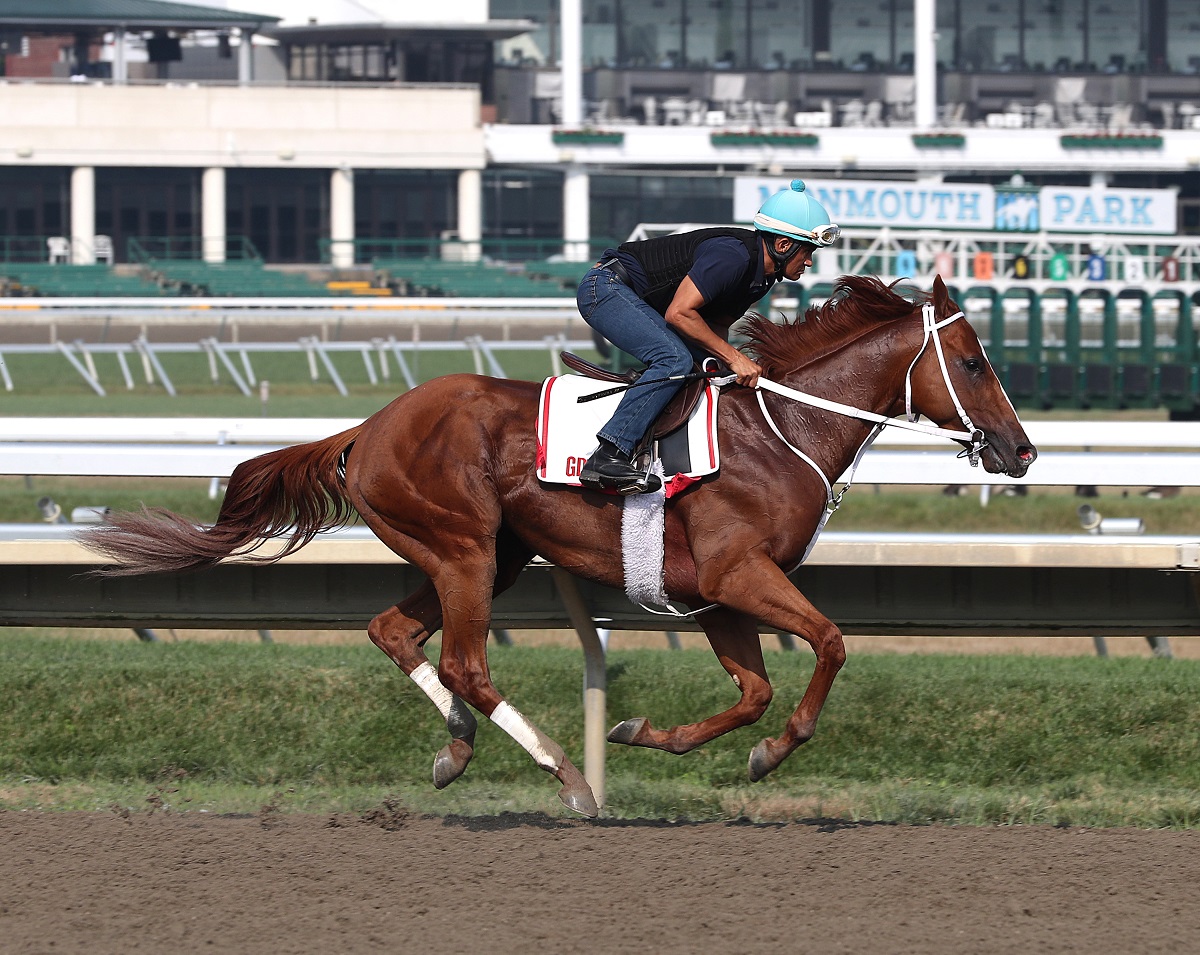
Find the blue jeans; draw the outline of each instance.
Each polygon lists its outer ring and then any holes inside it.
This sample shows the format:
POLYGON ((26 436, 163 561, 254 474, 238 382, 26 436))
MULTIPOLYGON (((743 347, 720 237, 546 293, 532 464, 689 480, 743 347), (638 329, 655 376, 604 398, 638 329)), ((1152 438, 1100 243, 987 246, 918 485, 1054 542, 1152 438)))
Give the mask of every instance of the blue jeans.
MULTIPOLYGON (((577 305, 585 322, 618 348, 644 363, 647 367, 640 380, 646 381, 686 374, 691 371, 694 360, 707 354, 701 349, 692 347, 668 327, 664 318, 642 300, 609 269, 593 267, 578 286, 577 305)), ((682 382, 669 382, 659 385, 646 385, 627 390, 610 420, 598 433, 596 437, 607 440, 628 454, 632 452, 663 409, 682 386, 682 382)))

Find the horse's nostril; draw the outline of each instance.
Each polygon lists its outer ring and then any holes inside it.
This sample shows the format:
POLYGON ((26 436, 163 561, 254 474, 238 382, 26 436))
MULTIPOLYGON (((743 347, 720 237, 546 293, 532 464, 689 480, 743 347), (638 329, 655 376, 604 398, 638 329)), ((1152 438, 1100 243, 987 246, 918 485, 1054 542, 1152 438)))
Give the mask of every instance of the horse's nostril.
POLYGON ((1036 456, 1035 450, 1027 446, 1022 446, 1017 449, 1017 456, 1020 462, 1024 464, 1027 464, 1033 461, 1036 456))

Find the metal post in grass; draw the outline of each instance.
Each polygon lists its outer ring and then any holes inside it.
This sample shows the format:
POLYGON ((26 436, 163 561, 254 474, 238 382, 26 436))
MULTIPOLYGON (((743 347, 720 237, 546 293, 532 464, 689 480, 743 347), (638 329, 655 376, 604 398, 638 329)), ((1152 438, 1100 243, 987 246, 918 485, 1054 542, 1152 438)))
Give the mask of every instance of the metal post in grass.
POLYGON ((127 391, 133 391, 135 386, 134 381, 128 363, 125 350, 118 350, 116 353, 117 360, 126 386, 127 391))
POLYGON ((416 382, 412 372, 400 348, 399 342, 392 336, 388 341, 388 346, 391 350, 407 388, 410 390, 416 387, 416 382))
POLYGON ((171 381, 149 342, 142 336, 134 340, 134 346, 141 355, 146 366, 148 381, 152 381, 152 377, 148 370, 152 367, 163 387, 171 397, 176 397, 176 391, 171 381))
POLYGON ((606 690, 606 668, 605 651, 592 617, 573 577, 560 567, 554 566, 551 571, 557 589, 582 645, 585 661, 583 698, 584 720, 584 776, 592 790, 598 806, 603 807, 605 800, 606 690))
POLYGON ((60 340, 55 340, 55 346, 98 396, 105 397, 107 393, 97 379, 73 353, 68 345, 60 340))

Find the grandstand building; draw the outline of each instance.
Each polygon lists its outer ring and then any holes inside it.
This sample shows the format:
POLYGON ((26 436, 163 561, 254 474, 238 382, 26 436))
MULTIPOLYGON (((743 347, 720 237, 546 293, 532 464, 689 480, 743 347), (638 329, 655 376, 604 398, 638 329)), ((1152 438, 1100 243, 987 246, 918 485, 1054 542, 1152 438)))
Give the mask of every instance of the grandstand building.
POLYGON ((814 182, 842 224, 875 227, 1150 234, 1200 233, 1200 7, 1192 0, 635 0, 461 0, 436 7, 413 0, 219 0, 190 4, 137 0, 0 0, 1 109, 7 134, 0 146, 0 231, 6 256, 126 263, 144 256, 183 253, 215 263, 251 253, 272 264, 363 265, 383 255, 586 259, 639 224, 744 221, 761 193, 798 174, 814 182))

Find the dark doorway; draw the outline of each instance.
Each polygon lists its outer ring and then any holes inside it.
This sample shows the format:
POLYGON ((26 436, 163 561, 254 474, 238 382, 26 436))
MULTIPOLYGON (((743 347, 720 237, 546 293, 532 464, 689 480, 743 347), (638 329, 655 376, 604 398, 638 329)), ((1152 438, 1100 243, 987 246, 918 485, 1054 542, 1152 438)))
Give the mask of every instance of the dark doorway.
POLYGON ((457 171, 437 170, 358 170, 355 174, 355 234, 358 240, 359 261, 368 261, 376 257, 422 257, 439 255, 438 244, 444 233, 457 230, 457 171))
POLYGON ((231 240, 241 236, 248 237, 264 261, 278 263, 316 263, 322 260, 321 240, 329 237, 329 213, 330 171, 323 169, 228 169, 226 184, 227 232, 231 240))
POLYGON ((186 250, 195 242, 200 227, 200 170, 192 168, 114 168, 98 167, 95 172, 95 230, 97 235, 108 235, 112 238, 116 261, 130 261, 129 239, 137 239, 145 248, 161 252, 166 249, 186 250))
POLYGON ((63 167, 24 168, 7 167, 0 178, 0 257, 8 261, 41 261, 47 256, 45 237, 67 235, 69 228, 70 169, 63 167))

